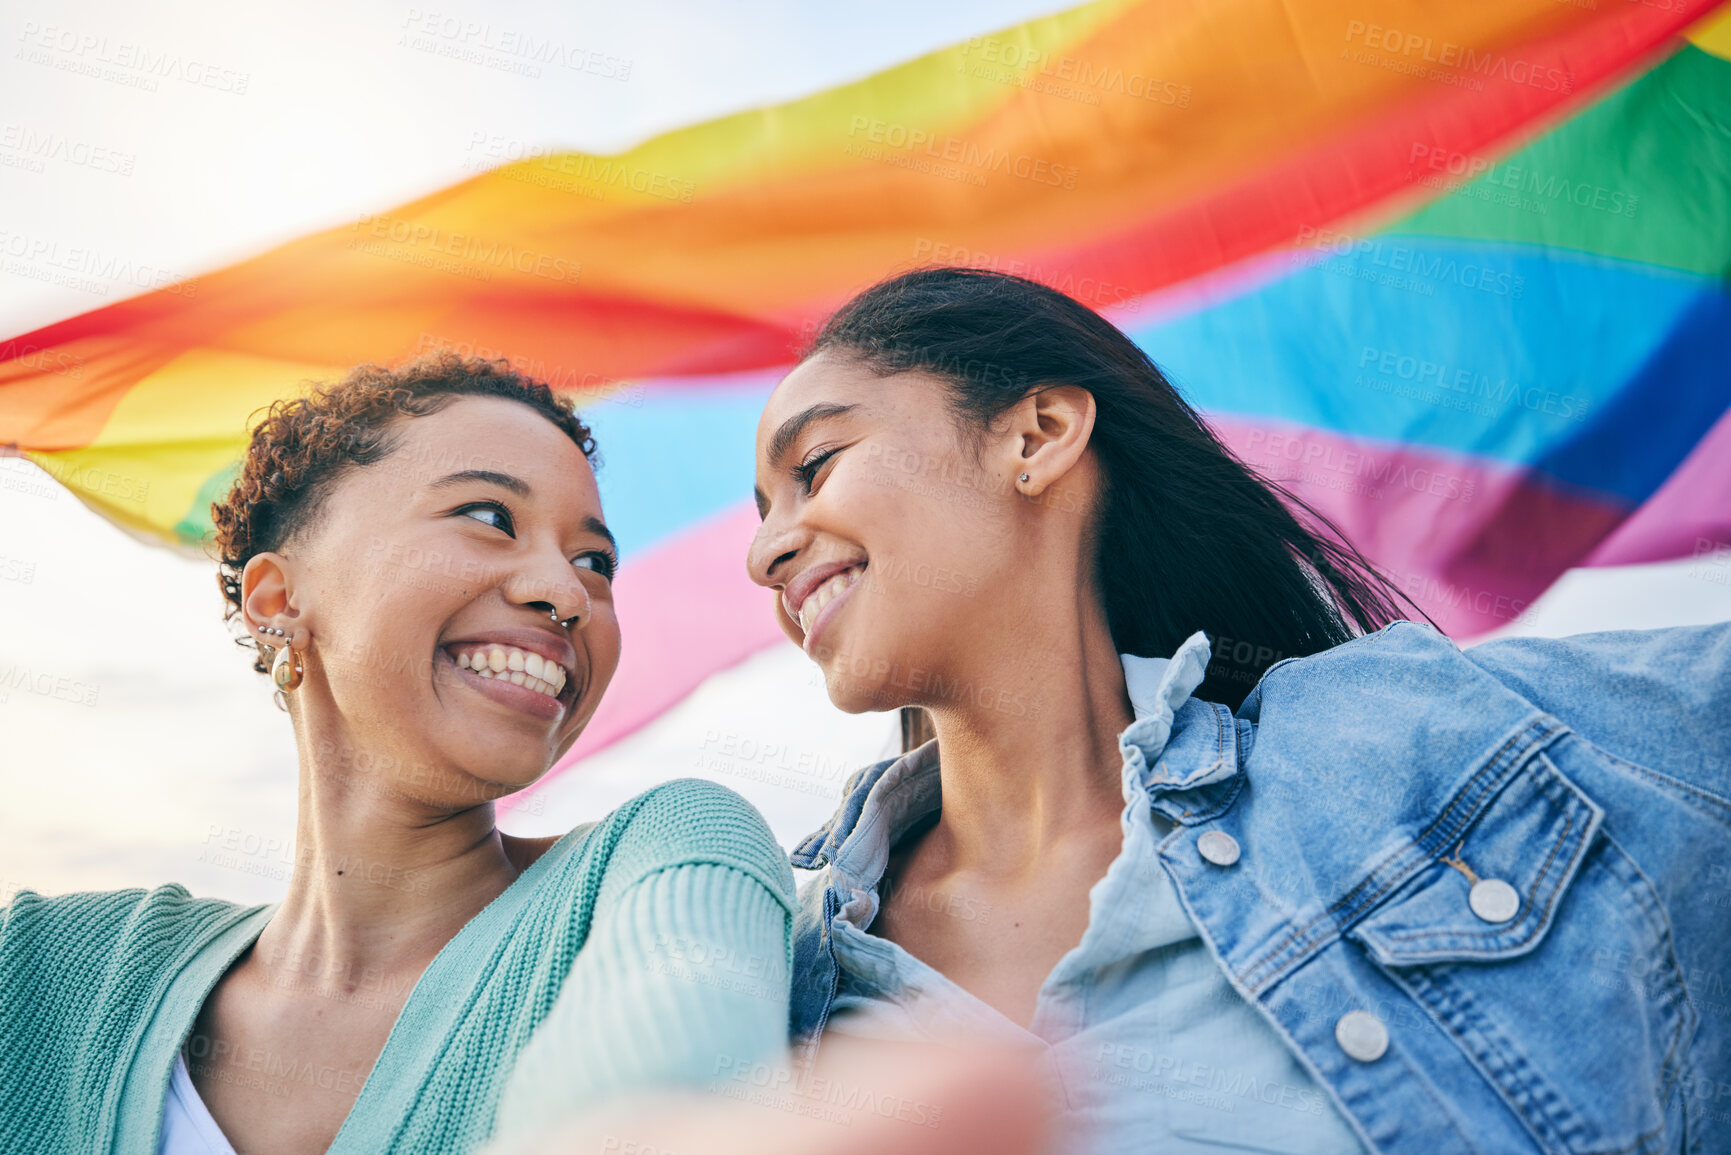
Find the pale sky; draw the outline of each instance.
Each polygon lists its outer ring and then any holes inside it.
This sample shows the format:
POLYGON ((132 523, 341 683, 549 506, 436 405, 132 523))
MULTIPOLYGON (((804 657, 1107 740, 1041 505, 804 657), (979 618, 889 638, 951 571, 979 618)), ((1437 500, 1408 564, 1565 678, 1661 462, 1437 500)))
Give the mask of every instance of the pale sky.
MULTIPOLYGON (((217 3, 24 2, 0 19, 7 50, 0 84, 0 337, 117 301, 165 277, 189 276, 465 178, 503 147, 617 150, 655 132, 851 80, 930 49, 1065 6, 1016 0, 838 5, 788 2, 468 3, 461 7, 320 1, 267 11, 217 3), (516 74, 506 45, 525 35, 555 41, 593 70, 539 66, 540 76, 516 74), (450 55, 401 44, 412 28, 450 55), (74 249, 83 271, 54 283, 74 249)), ((291 856, 295 759, 286 719, 223 628, 213 566, 138 543, 99 519, 27 463, 0 459, 0 681, 21 669, 52 674, 52 693, 0 689, 0 897, 22 885, 50 892, 182 881, 196 893, 260 902, 281 896, 291 856)), ((847 771, 891 751, 895 727, 886 715, 846 716, 831 708, 803 655, 786 645, 715 677, 659 722, 566 773, 535 813, 505 811, 505 828, 531 834, 564 830, 669 777, 712 776, 751 798, 790 843, 828 817, 847 771)), ((1687 562, 1567 575, 1521 628, 1551 634, 1731 618, 1727 567, 1687 562)))

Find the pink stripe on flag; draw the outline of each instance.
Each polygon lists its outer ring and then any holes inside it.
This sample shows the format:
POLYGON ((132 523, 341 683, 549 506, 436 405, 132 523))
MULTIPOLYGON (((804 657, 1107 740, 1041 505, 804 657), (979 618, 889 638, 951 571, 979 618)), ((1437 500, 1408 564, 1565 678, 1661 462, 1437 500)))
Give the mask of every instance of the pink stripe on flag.
POLYGON ((1270 421, 1210 417, 1210 424, 1238 457, 1336 522, 1355 546, 1452 636, 1465 637, 1496 629, 1516 620, 1565 568, 1579 564, 1629 511, 1612 499, 1567 490, 1505 466, 1434 450, 1422 450, 1270 421))
POLYGON ((1625 565, 1698 555, 1731 547, 1731 411, 1726 411, 1659 489, 1580 564, 1598 566, 1625 565))

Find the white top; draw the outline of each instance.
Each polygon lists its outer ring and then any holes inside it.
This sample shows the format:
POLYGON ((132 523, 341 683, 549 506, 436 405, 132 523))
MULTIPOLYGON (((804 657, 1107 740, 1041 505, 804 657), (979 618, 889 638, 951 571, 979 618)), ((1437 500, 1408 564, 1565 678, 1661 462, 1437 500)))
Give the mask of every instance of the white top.
POLYGON ((234 1149, 220 1129, 199 1095, 194 1085, 183 1053, 178 1051, 165 1102, 157 1155, 236 1155, 234 1149))

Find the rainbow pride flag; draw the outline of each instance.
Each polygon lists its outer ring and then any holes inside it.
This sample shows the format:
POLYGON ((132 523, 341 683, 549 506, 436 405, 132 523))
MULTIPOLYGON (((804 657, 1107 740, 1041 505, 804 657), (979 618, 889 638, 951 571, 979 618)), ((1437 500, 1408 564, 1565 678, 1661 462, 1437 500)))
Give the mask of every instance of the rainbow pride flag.
POLYGON ((669 133, 615 157, 563 152, 521 158, 413 203, 368 215, 230 267, 0 342, 0 444, 23 452, 116 524, 166 543, 197 547, 235 468, 250 413, 361 361, 395 362, 437 348, 506 358, 580 398, 603 446, 603 497, 627 558, 616 591, 627 651, 614 687, 573 758, 630 733, 713 673, 780 639, 766 596, 746 581, 754 420, 774 381, 829 309, 883 275, 926 264, 980 265, 1036 277, 1102 310, 1143 344, 1245 459, 1328 513, 1447 629, 1469 635, 1510 622, 1566 567, 1676 557, 1731 539, 1731 299, 1731 22, 1676 0, 1506 0, 1496 5, 1253 0, 1103 0, 933 53, 849 86, 669 133))

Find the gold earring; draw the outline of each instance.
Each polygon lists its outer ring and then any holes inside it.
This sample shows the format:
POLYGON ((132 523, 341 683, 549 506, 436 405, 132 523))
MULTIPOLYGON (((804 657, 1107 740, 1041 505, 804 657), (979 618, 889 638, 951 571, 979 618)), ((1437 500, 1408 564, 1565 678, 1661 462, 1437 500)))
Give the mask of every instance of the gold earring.
POLYGON ((271 670, 273 682, 279 691, 291 692, 298 688, 304 677, 304 665, 298 652, 291 646, 285 644, 276 654, 271 670))

